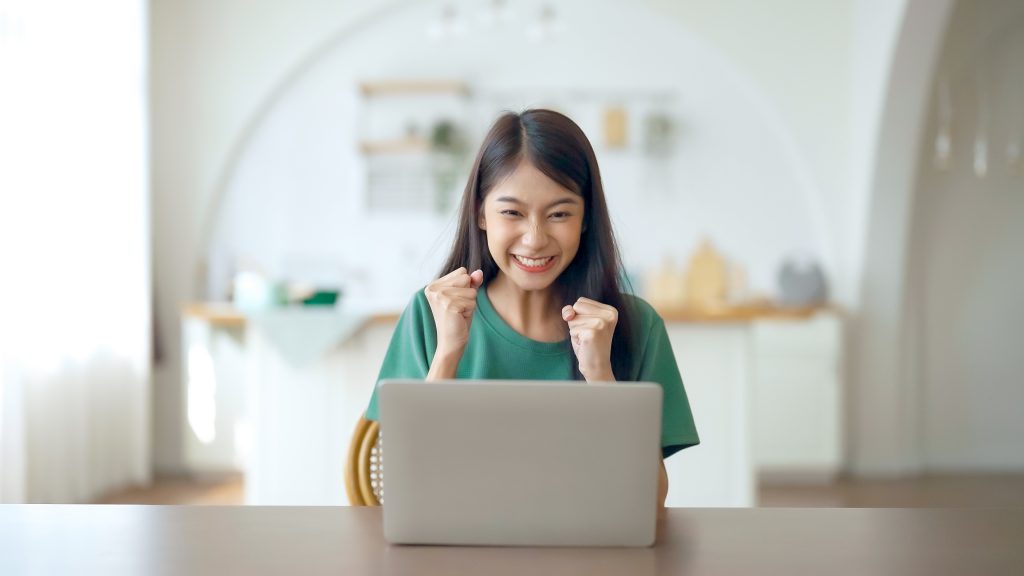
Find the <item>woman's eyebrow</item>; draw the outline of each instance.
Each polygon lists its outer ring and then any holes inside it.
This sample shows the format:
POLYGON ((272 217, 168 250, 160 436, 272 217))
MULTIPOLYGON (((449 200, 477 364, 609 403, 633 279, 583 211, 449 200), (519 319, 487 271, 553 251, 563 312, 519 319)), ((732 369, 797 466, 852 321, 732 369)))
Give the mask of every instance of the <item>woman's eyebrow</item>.
MULTIPOLYGON (((579 202, 577 198, 573 197, 565 197, 549 204, 545 209, 549 209, 562 204, 578 204, 579 202)), ((505 202, 519 205, 523 205, 524 202, 516 198, 507 196, 504 196, 496 198, 495 202, 505 202)))

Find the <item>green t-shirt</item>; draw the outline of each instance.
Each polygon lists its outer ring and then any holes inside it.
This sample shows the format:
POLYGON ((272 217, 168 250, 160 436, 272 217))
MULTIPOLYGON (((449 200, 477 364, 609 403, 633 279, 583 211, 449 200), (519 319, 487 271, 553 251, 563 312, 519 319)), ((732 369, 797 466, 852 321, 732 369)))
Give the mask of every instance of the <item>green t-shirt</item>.
MULTIPOLYGON (((470 329, 468 342, 455 376, 460 379, 564 380, 569 379, 571 352, 563 342, 548 343, 532 340, 516 332, 496 313, 483 287, 477 291, 477 306, 470 329)), ((662 443, 663 458, 699 442, 689 403, 663 321, 649 304, 640 298, 627 295, 633 302, 637 329, 635 333, 639 362, 634 363, 630 381, 656 382, 663 387, 662 443)), ((421 379, 426 377, 437 346, 436 328, 425 293, 420 289, 402 314, 395 330, 377 380, 398 378, 421 379)), ((365 415, 368 420, 377 420, 379 415, 375 388, 365 415)))

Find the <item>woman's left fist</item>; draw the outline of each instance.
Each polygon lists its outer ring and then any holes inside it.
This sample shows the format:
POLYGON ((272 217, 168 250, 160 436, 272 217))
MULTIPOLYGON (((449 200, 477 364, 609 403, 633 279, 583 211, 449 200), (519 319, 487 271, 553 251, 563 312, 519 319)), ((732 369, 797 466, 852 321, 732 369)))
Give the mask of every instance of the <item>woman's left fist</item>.
POLYGON ((579 370, 588 382, 607 381, 615 381, 611 363, 611 344, 618 318, 618 312, 614 307, 586 298, 580 297, 575 304, 563 306, 562 317, 568 324, 572 346, 578 360, 579 370))

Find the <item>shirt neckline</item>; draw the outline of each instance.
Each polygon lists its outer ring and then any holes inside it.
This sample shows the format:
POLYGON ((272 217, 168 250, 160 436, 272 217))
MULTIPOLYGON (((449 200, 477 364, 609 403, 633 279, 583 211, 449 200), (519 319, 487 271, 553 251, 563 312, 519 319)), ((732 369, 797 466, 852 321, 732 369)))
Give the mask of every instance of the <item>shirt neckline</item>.
POLYGON ((477 309, 482 320, 501 337, 512 344, 531 351, 547 354, 564 354, 567 338, 557 342, 543 342, 526 337, 515 330, 502 319, 493 306, 487 294, 486 285, 482 285, 477 292, 477 309))

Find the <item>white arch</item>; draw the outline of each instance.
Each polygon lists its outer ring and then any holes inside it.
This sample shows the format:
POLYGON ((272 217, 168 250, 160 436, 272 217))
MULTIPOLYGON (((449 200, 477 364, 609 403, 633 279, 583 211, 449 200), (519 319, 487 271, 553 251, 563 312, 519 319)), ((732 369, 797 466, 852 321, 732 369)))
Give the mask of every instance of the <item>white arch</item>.
POLYGON ((888 75, 869 177, 870 188, 863 271, 861 275, 859 316, 852 327, 851 388, 854 392, 850 426, 853 471, 866 474, 902 474, 920 469, 918 414, 920 404, 913 378, 908 377, 907 291, 908 249, 921 135, 925 125, 931 85, 954 0, 907 0, 888 75))

